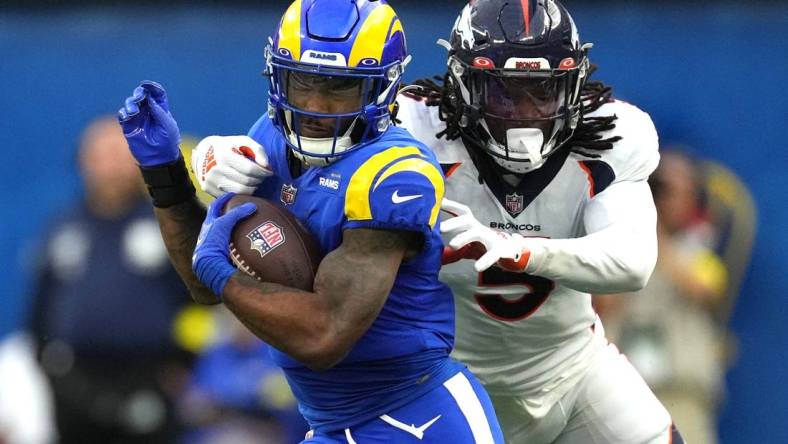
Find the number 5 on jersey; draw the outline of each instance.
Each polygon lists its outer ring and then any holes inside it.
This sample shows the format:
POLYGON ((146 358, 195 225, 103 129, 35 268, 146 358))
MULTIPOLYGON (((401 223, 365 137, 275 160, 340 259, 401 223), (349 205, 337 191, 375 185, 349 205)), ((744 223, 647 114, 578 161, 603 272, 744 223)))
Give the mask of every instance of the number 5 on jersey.
POLYGON ((496 267, 491 267, 479 273, 478 290, 474 296, 481 309, 490 316, 501 321, 512 322, 524 319, 535 313, 547 299, 555 287, 555 283, 549 279, 524 273, 518 273, 508 272, 496 267))

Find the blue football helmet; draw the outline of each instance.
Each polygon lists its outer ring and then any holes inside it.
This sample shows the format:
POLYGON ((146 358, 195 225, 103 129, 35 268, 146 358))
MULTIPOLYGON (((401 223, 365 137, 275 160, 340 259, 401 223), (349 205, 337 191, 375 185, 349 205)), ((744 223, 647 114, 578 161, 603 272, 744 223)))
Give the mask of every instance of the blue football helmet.
POLYGON ((375 140, 386 131, 391 123, 390 114, 405 67, 409 60, 403 28, 394 10, 383 0, 295 0, 282 17, 278 30, 266 50, 267 73, 270 77, 268 113, 274 124, 282 133, 295 156, 308 165, 324 165, 375 140))
POLYGON ((466 136, 471 137, 502 167, 514 173, 526 173, 540 167, 548 157, 570 139, 581 116, 581 92, 589 71, 588 51, 592 45, 580 43, 578 31, 569 13, 557 0, 510 1, 504 0, 476 0, 468 3, 457 18, 447 46, 449 50, 449 83, 458 101, 457 112, 463 113, 461 122, 466 136))

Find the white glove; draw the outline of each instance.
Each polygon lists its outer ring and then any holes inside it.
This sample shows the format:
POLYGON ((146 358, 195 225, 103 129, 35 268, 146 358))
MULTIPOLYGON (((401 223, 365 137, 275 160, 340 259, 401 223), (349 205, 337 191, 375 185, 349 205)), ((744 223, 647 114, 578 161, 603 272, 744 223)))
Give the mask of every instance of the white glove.
POLYGON ((527 263, 530 252, 524 244, 526 239, 517 234, 511 234, 495 230, 485 226, 474 217, 470 208, 463 204, 443 198, 441 209, 454 215, 455 217, 442 221, 440 227, 441 232, 454 236, 449 243, 450 247, 456 250, 474 242, 478 242, 484 245, 486 252, 475 262, 474 267, 478 273, 483 271, 502 260, 501 267, 511 271, 523 271, 527 263))
POLYGON ((247 136, 210 136, 203 139, 193 150, 191 160, 191 167, 202 190, 216 197, 229 192, 248 195, 253 194, 257 186, 267 177, 272 175, 266 155, 261 146, 251 138, 247 136))

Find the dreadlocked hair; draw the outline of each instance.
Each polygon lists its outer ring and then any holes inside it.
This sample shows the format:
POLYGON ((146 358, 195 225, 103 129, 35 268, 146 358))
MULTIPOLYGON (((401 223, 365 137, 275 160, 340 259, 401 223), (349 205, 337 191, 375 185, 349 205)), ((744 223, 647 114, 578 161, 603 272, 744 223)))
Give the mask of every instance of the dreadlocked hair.
MULTIPOLYGON (((620 135, 602 139, 601 133, 615 128, 616 115, 597 117, 586 116, 612 100, 612 88, 601 81, 593 80, 585 83, 581 92, 581 113, 580 120, 572 136, 567 143, 571 147, 571 151, 590 158, 599 158, 599 154, 590 153, 586 151, 599 151, 612 149, 614 143, 622 139, 620 135)), ((596 71, 597 65, 591 63, 588 74, 589 78, 596 71)))
MULTIPOLYGON (((600 151, 612 149, 615 142, 621 140, 620 136, 602 138, 601 133, 615 128, 616 115, 599 117, 586 116, 597 110, 603 105, 611 101, 612 93, 612 87, 605 85, 602 81, 595 80, 586 82, 581 90, 580 109, 580 118, 577 126, 571 138, 566 142, 565 146, 569 146, 571 151, 590 158, 597 158, 601 155, 587 151, 600 151)), ((448 72, 443 76, 435 76, 428 78, 419 79, 402 89, 403 94, 412 98, 425 101, 427 106, 439 106, 439 119, 446 123, 446 128, 436 135, 437 139, 445 136, 448 140, 454 140, 462 136, 463 131, 467 132, 468 128, 463 128, 464 112, 458 112, 458 107, 467 106, 461 103, 454 90, 449 85, 450 80, 448 72)), ((598 65, 590 64, 588 77, 596 71, 598 65)))
MULTIPOLYGON (((459 105, 457 96, 451 88, 447 86, 449 81, 449 74, 447 73, 443 76, 434 76, 431 78, 425 78, 419 79, 401 89, 400 93, 416 100, 425 101, 427 106, 439 106, 439 119, 446 123, 446 127, 440 132, 436 134, 437 139, 444 136, 449 140, 455 140, 461 136, 460 132, 462 113, 454 112, 459 105), (442 82, 440 85, 435 82, 442 82)), ((395 123, 401 123, 394 116, 395 123)))

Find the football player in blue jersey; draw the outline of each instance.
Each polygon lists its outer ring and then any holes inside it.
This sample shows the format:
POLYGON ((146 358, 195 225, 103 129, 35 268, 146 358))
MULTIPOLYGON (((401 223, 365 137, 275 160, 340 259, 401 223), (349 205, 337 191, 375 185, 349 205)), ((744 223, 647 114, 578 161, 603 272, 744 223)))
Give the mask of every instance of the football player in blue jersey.
MULTIPOLYGON (((127 100, 118 117, 148 185, 171 258, 199 303, 223 303, 252 331, 277 349, 274 357, 283 369, 312 431, 305 443, 359 442, 496 443, 504 441, 489 399, 473 375, 449 358, 454 336, 454 308, 450 290, 437 279, 443 247, 437 221, 444 189, 443 174, 433 154, 404 130, 391 126, 390 111, 408 58, 402 26, 393 9, 383 1, 351 0, 296 0, 285 13, 266 53, 270 85, 268 109, 246 136, 234 138, 238 150, 255 159, 221 165, 251 179, 245 184, 258 195, 286 207, 314 233, 326 255, 319 266, 312 293, 258 281, 232 267, 227 246, 233 225, 256 210, 247 203, 221 215, 221 209, 233 193, 225 193, 204 212, 196 199, 178 150, 179 132, 162 87, 154 82, 144 81, 127 100)), ((207 155, 197 157, 193 165, 199 180, 205 180, 217 164, 207 155)), ((216 137, 203 140, 201 152, 210 153, 216 137)), ((218 184, 214 194, 232 191, 218 184)))
MULTIPOLYGON (((592 46, 581 42, 578 29, 568 11, 556 0, 521 1, 475 0, 467 3, 455 22, 449 42, 443 42, 449 53, 443 87, 427 81, 399 96, 397 121, 433 151, 447 175, 445 197, 465 204, 445 200, 445 210, 460 217, 447 218, 442 224, 451 246, 440 275, 454 289, 458 327, 453 355, 471 368, 489 392, 508 443, 646 443, 683 442, 669 414, 628 361, 607 340, 591 303, 591 293, 632 291, 644 286, 656 260, 656 215, 646 179, 659 161, 657 134, 649 116, 635 106, 612 99, 610 88, 598 81, 587 81, 593 69, 587 54, 592 46)), ((196 157, 210 164, 208 153, 215 152, 216 167, 201 177, 200 186, 214 195, 223 188, 250 195, 262 176, 245 173, 246 159, 233 151, 238 141, 232 137, 214 139, 197 148, 196 157)))

